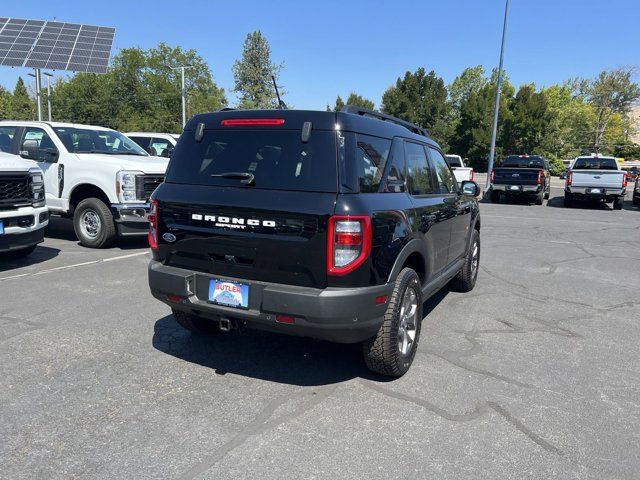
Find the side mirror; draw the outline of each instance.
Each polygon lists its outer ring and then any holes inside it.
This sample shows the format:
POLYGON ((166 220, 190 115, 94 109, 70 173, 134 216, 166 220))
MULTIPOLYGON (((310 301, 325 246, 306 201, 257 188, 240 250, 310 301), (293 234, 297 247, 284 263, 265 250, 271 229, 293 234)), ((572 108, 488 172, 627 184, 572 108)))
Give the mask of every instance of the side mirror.
POLYGON ((473 181, 463 181, 461 185, 462 194, 466 196, 477 197, 480 193, 480 187, 473 181))
POLYGON ((22 145, 20 152, 20 156, 23 158, 37 161, 39 156, 39 145, 37 140, 25 140, 22 145))
POLYGON ((164 156, 168 158, 171 158, 172 155, 174 150, 174 147, 169 147, 164 151, 165 155, 164 156))

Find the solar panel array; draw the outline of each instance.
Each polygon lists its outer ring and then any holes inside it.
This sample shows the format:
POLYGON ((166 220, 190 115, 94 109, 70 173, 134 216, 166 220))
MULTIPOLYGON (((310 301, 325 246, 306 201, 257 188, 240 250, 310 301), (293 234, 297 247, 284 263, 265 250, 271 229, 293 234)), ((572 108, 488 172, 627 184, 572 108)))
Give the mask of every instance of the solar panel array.
POLYGON ((36 68, 82 72, 106 73, 115 32, 115 28, 53 21, 30 20, 0 17, 0 65, 4 66, 36 68))

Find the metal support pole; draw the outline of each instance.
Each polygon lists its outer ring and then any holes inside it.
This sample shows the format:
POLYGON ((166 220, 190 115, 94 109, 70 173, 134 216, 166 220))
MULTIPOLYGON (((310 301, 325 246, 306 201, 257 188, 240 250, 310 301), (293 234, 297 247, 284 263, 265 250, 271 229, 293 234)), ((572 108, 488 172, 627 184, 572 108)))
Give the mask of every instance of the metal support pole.
POLYGON ((185 127, 186 123, 186 102, 185 79, 185 66, 181 66, 181 89, 182 111, 182 124, 183 128, 185 127))
POLYGON ((37 105, 37 109, 38 121, 42 121, 42 113, 41 90, 41 73, 39 67, 34 69, 36 84, 36 91, 37 105))
POLYGON ((488 190, 490 187, 490 174, 493 168, 495 153, 495 146, 497 134, 497 128, 499 113, 500 98, 501 94, 502 76, 504 52, 508 15, 509 0, 506 0, 505 7, 500 56, 499 67, 498 71, 496 96, 494 114, 489 160, 487 171, 487 176, 485 188, 488 190))
POLYGON ((54 75, 50 74, 52 73, 44 72, 45 77, 46 75, 47 89, 47 103, 48 117, 48 121, 51 122, 52 120, 52 106, 51 97, 50 78, 54 75))

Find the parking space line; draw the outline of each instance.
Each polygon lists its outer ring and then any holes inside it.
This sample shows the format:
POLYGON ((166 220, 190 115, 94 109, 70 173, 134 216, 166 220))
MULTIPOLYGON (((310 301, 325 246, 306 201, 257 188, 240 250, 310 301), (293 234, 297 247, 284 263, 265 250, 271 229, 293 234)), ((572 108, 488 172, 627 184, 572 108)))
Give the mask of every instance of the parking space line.
MULTIPOLYGON (((610 226, 614 226, 629 227, 629 223, 617 223, 605 221, 586 220, 580 219, 562 218, 562 219, 547 217, 535 217, 531 216, 529 217, 524 217, 525 219, 530 220, 539 220, 561 222, 563 223, 568 222, 589 223, 600 224, 605 224, 610 226)), ((494 215, 485 213, 481 213, 481 218, 498 218, 509 219, 522 220, 523 217, 510 216, 498 215, 494 215)))
POLYGON ((30 276, 35 276, 58 271, 70 269, 78 267, 86 266, 109 262, 119 260, 130 258, 138 256, 146 255, 150 252, 146 251, 102 259, 85 262, 69 265, 61 266, 39 271, 14 275, 0 278, 0 281, 8 280, 30 276))

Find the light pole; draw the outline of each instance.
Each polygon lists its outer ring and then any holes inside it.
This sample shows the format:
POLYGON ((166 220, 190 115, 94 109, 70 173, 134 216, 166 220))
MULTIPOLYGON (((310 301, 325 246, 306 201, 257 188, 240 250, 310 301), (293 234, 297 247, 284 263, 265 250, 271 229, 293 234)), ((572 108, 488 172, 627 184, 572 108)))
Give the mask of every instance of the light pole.
POLYGON ((29 73, 30 76, 35 77, 36 87, 37 112, 38 117, 38 121, 42 121, 42 115, 41 92, 41 77, 39 68, 34 68, 34 73, 29 73))
POLYGON ((52 120, 52 106, 51 97, 50 78, 53 77, 53 74, 48 72, 44 72, 42 73, 46 76, 47 90, 47 103, 48 117, 48 121, 51 122, 52 120))
POLYGON ((182 112, 182 123, 183 129, 186 124, 186 100, 185 77, 185 70, 188 69, 194 68, 193 65, 185 65, 181 66, 174 67, 168 66, 171 70, 181 70, 181 90, 182 112))
POLYGON ((487 171, 487 176, 485 188, 488 190, 490 186, 490 177, 494 162, 495 152, 495 146, 497 134, 497 127, 498 121, 502 79, 503 62, 508 15, 509 0, 506 0, 505 7, 503 27, 502 36, 500 57, 497 81, 497 86, 492 133, 488 166, 487 171))

